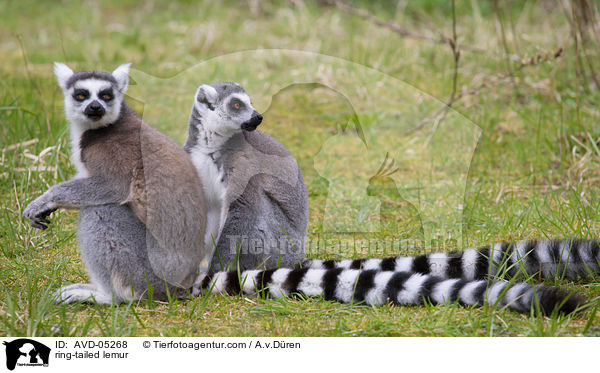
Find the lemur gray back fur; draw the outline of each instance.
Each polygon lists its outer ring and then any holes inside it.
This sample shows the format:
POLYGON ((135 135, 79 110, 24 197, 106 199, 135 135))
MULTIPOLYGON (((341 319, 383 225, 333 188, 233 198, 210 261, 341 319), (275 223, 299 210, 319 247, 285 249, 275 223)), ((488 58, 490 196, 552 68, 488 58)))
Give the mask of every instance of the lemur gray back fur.
POLYGON ((239 84, 223 82, 200 86, 197 90, 189 121, 189 136, 184 147, 190 155, 199 172, 211 165, 221 182, 215 189, 224 188, 220 223, 214 240, 217 248, 211 265, 214 271, 239 265, 243 269, 262 267, 295 266, 304 258, 304 246, 308 222, 308 199, 302 174, 294 158, 284 146, 267 134, 255 130, 262 118, 252 107, 249 97, 239 84))
POLYGON ((111 74, 95 71, 75 73, 64 64, 55 64, 55 73, 65 96, 65 114, 70 123, 73 162, 79 171, 76 178, 55 185, 26 208, 24 216, 30 219, 35 227, 45 228, 50 213, 58 208, 80 208, 78 237, 83 258, 90 276, 91 284, 76 284, 59 289, 58 300, 70 302, 91 299, 99 303, 106 303, 144 297, 151 290, 155 298, 165 298, 167 293, 183 292, 190 288, 198 276, 203 259, 206 272, 213 252, 204 247, 205 205, 201 183, 187 154, 172 140, 146 124, 124 103, 123 97, 127 88, 129 65, 122 65, 111 74))

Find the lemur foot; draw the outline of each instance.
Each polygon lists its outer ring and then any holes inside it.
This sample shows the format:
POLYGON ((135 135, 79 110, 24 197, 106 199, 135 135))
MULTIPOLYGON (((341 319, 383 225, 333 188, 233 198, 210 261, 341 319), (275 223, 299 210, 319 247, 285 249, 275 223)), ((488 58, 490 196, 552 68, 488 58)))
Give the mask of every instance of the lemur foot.
POLYGON ((98 290, 97 288, 90 284, 82 284, 78 283, 62 287, 54 294, 56 304, 63 303, 67 304, 77 302, 83 302, 101 304, 111 304, 113 300, 112 296, 98 290))

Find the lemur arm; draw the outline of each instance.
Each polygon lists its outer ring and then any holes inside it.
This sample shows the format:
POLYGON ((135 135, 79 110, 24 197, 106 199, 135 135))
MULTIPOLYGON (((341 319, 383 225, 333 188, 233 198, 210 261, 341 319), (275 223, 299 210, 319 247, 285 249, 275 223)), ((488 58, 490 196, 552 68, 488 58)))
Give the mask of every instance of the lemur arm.
POLYGON ((79 209, 86 206, 92 206, 123 202, 127 194, 120 190, 103 178, 99 177, 90 177, 73 179, 54 185, 41 196, 36 199, 25 208, 23 215, 24 217, 31 220, 31 225, 36 228, 45 229, 50 222, 47 218, 51 213, 59 208, 75 209, 79 209))

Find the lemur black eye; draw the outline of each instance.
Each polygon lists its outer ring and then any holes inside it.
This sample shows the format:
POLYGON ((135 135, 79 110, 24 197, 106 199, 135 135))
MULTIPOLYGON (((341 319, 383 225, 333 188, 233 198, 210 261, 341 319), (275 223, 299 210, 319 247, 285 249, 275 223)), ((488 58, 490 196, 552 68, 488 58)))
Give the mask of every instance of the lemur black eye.
POLYGON ((240 104, 241 103, 237 102, 235 103, 234 103, 233 107, 236 109, 240 109, 240 104))
POLYGON ((73 94, 73 97, 75 100, 80 102, 85 100, 85 99, 89 97, 89 93, 87 90, 81 89, 76 89, 73 94))
POLYGON ((98 97, 105 101, 109 101, 113 99, 113 94, 112 90, 108 89, 100 92, 99 93, 98 97))

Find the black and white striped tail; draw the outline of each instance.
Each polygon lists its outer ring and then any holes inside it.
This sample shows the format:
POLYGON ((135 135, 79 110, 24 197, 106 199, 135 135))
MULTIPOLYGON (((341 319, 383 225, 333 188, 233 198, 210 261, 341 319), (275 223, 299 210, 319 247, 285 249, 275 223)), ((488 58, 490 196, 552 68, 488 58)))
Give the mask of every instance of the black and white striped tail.
POLYGON ((458 302, 465 305, 481 305, 485 303, 524 312, 538 309, 547 314, 555 309, 564 313, 574 312, 585 301, 580 295, 566 293, 555 287, 544 285, 533 285, 501 281, 489 283, 485 280, 469 281, 458 279, 444 279, 430 275, 417 273, 370 270, 344 269, 298 269, 281 268, 273 270, 259 270, 220 272, 205 277, 201 285, 203 293, 246 294, 279 297, 297 294, 308 296, 321 296, 325 299, 349 303, 363 302, 370 305, 382 305, 390 302, 401 305, 418 305, 426 301, 436 304, 444 304, 458 302))
POLYGON ((514 243, 504 243, 478 249, 468 249, 462 252, 434 253, 412 257, 394 257, 382 259, 328 260, 309 259, 303 262, 302 268, 323 269, 331 269, 336 268, 407 272, 427 274, 442 278, 459 278, 467 280, 477 280, 496 277, 510 278, 518 274, 548 279, 564 278, 571 279, 600 277, 600 246, 597 240, 563 239, 561 240, 521 241, 514 243))

